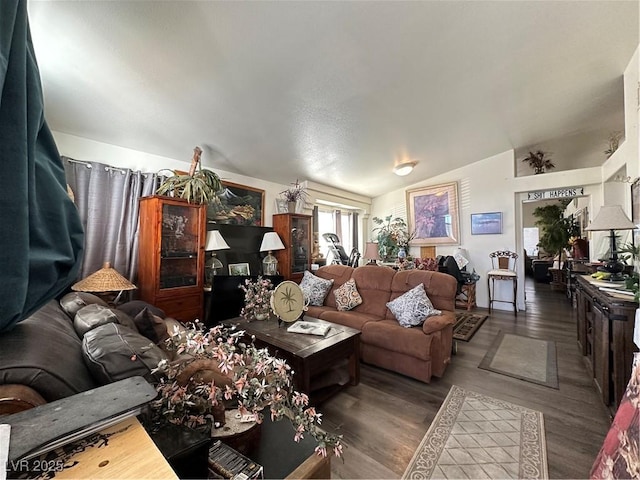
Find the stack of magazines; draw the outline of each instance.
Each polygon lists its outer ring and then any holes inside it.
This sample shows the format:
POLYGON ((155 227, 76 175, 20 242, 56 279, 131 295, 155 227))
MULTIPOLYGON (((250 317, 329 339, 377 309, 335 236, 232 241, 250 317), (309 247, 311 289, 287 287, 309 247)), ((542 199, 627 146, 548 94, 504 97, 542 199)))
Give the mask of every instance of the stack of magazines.
POLYGON ((208 466, 208 479, 229 479, 238 480, 263 479, 263 467, 222 442, 220 439, 214 442, 209 451, 208 466))

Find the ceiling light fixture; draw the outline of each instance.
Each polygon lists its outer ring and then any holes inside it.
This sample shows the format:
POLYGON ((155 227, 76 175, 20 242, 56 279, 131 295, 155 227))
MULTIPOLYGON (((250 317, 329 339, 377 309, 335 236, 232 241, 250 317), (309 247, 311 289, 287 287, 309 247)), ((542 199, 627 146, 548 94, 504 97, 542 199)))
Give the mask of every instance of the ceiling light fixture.
POLYGON ((417 163, 418 162, 412 161, 408 161, 397 164, 393 169, 393 171, 396 175, 401 176, 405 176, 412 172, 417 163))

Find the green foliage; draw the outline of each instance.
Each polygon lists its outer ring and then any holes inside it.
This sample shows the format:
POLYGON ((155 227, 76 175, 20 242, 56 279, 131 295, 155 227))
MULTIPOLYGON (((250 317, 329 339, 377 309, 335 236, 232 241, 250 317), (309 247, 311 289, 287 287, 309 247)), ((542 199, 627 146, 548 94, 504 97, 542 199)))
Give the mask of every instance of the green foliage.
POLYGON ((528 163, 530 167, 534 169, 534 173, 537 174, 545 173, 545 171, 556 167, 548 156, 550 153, 539 150, 535 151, 530 151, 528 156, 521 161, 528 163))
POLYGON ((198 168, 193 175, 185 174, 179 174, 174 171, 174 175, 166 179, 155 192, 160 195, 172 195, 175 197, 186 199, 191 203, 205 204, 210 202, 222 188, 222 184, 218 175, 212 171, 207 169, 198 168))
POLYGON ((376 217, 372 218, 373 223, 378 226, 373 228, 373 232, 376 236, 378 243, 379 254, 382 259, 387 259, 396 257, 400 248, 407 248, 414 235, 408 233, 408 227, 404 219, 400 217, 395 217, 388 215, 383 219, 376 217))
POLYGON ((563 214, 566 207, 566 203, 559 203, 537 207, 532 214, 539 219, 534 223, 541 228, 542 232, 539 239, 539 245, 545 251, 553 255, 560 255, 563 249, 569 247, 569 238, 579 236, 580 232, 579 225, 573 219, 564 217, 563 214))

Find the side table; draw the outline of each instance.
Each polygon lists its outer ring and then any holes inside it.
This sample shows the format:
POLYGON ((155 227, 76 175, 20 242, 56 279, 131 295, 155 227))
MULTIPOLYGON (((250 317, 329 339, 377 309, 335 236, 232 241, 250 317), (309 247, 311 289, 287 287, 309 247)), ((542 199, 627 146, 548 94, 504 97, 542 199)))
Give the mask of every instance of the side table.
POLYGON ((467 283, 463 284, 461 288, 461 292, 456 298, 456 307, 466 308, 466 310, 470 310, 476 307, 476 282, 471 283, 467 283))

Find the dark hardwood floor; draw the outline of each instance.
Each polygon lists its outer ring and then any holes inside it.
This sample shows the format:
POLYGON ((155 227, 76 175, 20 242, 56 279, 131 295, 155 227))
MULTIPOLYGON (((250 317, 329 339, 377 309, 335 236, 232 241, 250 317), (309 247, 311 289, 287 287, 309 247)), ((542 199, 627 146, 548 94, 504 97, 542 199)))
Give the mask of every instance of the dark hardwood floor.
MULTIPOLYGON (((586 478, 610 424, 608 413, 598 396, 576 343, 576 323, 575 312, 566 296, 562 292, 552 291, 549 285, 536 283, 528 279, 525 286, 527 310, 518 314, 495 309, 470 342, 458 342, 458 350, 443 377, 426 384, 379 368, 362 365, 360 385, 345 389, 321 405, 325 429, 342 431, 346 446, 344 462, 332 458, 332 478, 400 478, 452 385, 456 385, 543 412, 544 417, 550 478, 586 478), (496 335, 500 331, 556 341, 559 384, 558 390, 509 377, 477 368, 496 335)), ((487 310, 475 309, 479 313, 487 310)))

